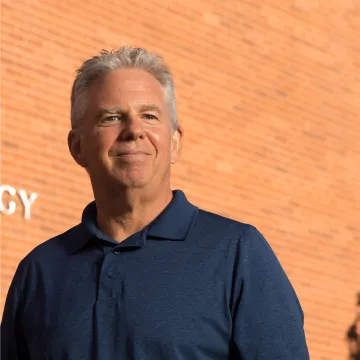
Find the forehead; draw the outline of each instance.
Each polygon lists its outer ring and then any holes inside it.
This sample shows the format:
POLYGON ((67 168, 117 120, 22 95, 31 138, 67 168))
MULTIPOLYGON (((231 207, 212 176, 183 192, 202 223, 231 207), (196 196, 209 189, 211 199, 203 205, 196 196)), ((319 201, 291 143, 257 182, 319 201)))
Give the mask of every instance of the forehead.
POLYGON ((164 91, 161 85, 155 77, 144 70, 136 69, 120 69, 112 72, 95 80, 89 89, 89 103, 95 106, 137 105, 151 103, 159 106, 163 106, 165 101, 164 91))

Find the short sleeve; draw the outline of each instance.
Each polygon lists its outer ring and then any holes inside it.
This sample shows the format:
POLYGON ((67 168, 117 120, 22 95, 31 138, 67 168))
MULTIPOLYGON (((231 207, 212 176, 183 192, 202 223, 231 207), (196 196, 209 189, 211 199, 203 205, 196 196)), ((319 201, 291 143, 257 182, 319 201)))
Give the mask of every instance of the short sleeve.
POLYGON ((236 262, 234 268, 232 313, 233 319, 233 331, 232 338, 234 359, 249 360, 275 359, 280 360, 310 360, 304 330, 304 316, 299 301, 291 284, 274 253, 265 239, 256 228, 250 227, 241 236, 238 243, 236 262))

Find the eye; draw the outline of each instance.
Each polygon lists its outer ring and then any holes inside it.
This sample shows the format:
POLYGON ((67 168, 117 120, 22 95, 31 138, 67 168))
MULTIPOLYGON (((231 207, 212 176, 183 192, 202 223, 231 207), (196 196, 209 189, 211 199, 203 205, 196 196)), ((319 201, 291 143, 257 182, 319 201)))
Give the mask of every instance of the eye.
POLYGON ((111 122, 118 121, 122 118, 121 117, 117 115, 115 116, 109 116, 103 119, 103 122, 111 122))
POLYGON ((151 114, 144 113, 146 114, 142 114, 142 118, 149 120, 156 120, 157 118, 155 115, 151 114))
POLYGON ((102 126, 111 126, 116 125, 116 124, 121 122, 122 118, 120 115, 110 115, 112 116, 103 117, 105 118, 101 119, 99 125, 102 126))

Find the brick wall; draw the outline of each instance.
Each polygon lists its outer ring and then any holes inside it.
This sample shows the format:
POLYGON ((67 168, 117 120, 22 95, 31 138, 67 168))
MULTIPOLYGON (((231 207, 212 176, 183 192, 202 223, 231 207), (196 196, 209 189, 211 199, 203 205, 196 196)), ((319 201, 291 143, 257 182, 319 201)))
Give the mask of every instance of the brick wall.
POLYGON ((32 207, 31 220, 24 220, 20 196, 3 195, 3 203, 16 200, 17 206, 14 215, 1 215, 1 309, 17 264, 34 246, 78 223, 83 208, 93 197, 86 174, 75 165, 68 152, 66 139, 69 128, 69 93, 75 70, 83 60, 103 49, 117 48, 123 44, 145 46, 164 55, 173 68, 178 91, 179 117, 186 130, 186 141, 182 161, 174 168, 173 186, 184 190, 192 201, 201 207, 257 226, 273 247, 295 287, 304 308, 308 341, 312 360, 337 360, 346 358, 345 332, 353 319, 354 295, 360 288, 360 122, 358 117, 360 88, 360 4, 350 0, 226 0, 161 1, 157 0, 126 1, 104 0, 80 1, 2 0, 1 74, 2 84, 1 135, 1 184, 39 194, 32 207))

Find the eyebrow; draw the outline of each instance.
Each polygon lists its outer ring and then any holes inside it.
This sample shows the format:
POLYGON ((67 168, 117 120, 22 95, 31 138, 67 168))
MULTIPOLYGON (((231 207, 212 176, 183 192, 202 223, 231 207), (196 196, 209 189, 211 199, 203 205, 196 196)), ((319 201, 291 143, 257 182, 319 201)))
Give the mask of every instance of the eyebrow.
POLYGON ((154 111, 160 114, 162 113, 160 109, 157 105, 153 104, 142 104, 137 107, 137 110, 140 112, 150 111, 154 111))
MULTIPOLYGON (((126 113, 125 109, 120 107, 116 107, 114 108, 104 108, 100 109, 96 116, 96 118, 100 118, 104 116, 105 115, 111 114, 111 115, 115 114, 120 115, 126 113)), ((157 112, 160 116, 162 112, 161 112, 160 108, 157 105, 153 104, 142 104, 136 107, 137 112, 153 111, 157 112)))
POLYGON ((115 108, 101 108, 98 113, 97 112, 96 118, 100 118, 104 116, 104 115, 113 114, 123 114, 125 112, 124 109, 117 107, 115 108))

